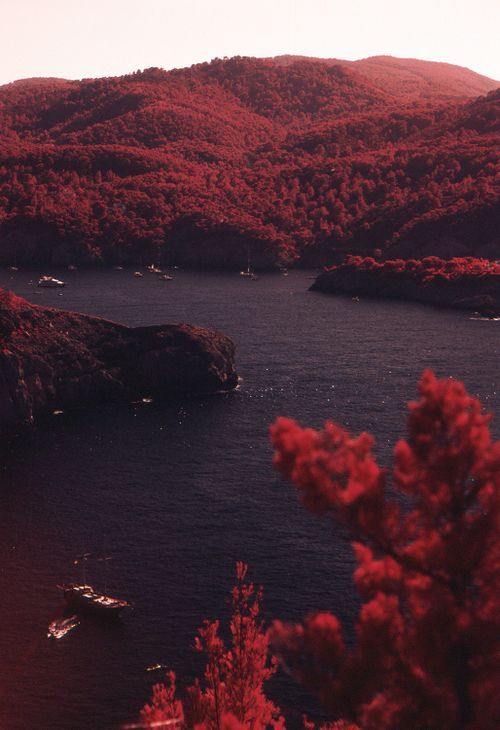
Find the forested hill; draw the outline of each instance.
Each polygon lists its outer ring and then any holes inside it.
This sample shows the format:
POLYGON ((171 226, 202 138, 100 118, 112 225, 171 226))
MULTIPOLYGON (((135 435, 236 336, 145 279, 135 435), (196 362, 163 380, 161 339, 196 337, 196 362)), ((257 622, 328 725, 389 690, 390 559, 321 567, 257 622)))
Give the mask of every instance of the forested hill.
POLYGON ((90 80, 26 79, 0 87, 0 262, 13 264, 159 261, 204 267, 241 267, 249 249, 254 267, 298 260, 306 264, 333 263, 347 252, 383 258, 468 255, 499 259, 498 153, 500 138, 500 91, 498 83, 461 67, 415 60, 377 57, 351 62, 280 56, 275 59, 232 58, 171 71, 150 69, 121 77, 90 80))

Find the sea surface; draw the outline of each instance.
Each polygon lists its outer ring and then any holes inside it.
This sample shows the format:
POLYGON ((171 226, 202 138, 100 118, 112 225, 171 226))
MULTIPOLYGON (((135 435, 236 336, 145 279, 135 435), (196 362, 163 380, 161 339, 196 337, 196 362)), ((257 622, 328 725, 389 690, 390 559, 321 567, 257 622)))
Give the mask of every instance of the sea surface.
MULTIPOLYGON (((130 271, 80 271, 59 273, 68 282, 64 291, 38 289, 32 284, 44 271, 1 271, 0 284, 37 303, 103 316, 130 326, 185 321, 221 330, 235 340, 241 385, 237 392, 164 404, 139 402, 55 415, 25 435, 0 444, 0 728, 7 730, 102 730, 133 722, 159 675, 145 669, 158 662, 176 670, 181 687, 202 671, 201 657, 193 650, 193 637, 204 618, 229 616, 228 596, 237 559, 248 563, 250 577, 264 588, 264 617, 297 620, 311 610, 332 609, 344 621, 349 641, 359 606, 351 577, 354 562, 347 534, 328 520, 307 513, 298 503, 295 490, 274 473, 267 426, 280 414, 315 427, 332 418, 355 433, 368 429, 376 435, 378 458, 389 465, 394 442, 405 432, 405 403, 414 397, 422 368, 431 367, 441 376, 459 377, 497 418, 493 431, 499 436, 500 363, 500 323, 475 320, 467 313, 399 302, 353 300, 308 292, 313 272, 262 275, 255 283, 233 274, 206 274, 178 271, 169 283, 149 273, 136 280, 130 271), (57 583, 82 578, 81 566, 73 563, 84 552, 92 553, 86 564, 88 581, 134 603, 134 610, 115 625, 86 620, 59 641, 47 639, 47 625, 63 613, 57 583)), ((291 719, 289 727, 298 726, 301 710, 315 711, 314 703, 283 673, 272 682, 269 692, 291 719)))

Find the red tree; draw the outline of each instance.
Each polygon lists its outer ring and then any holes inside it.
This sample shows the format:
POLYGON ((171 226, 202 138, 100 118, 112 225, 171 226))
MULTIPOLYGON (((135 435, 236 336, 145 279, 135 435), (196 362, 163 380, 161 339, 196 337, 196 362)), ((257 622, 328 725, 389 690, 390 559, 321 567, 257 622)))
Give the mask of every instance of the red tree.
POLYGON ((489 431, 490 417, 482 414, 479 401, 469 396, 460 381, 438 380, 427 370, 420 381, 420 400, 409 404, 408 438, 396 444, 392 477, 373 459, 373 438, 366 433, 354 438, 334 423, 326 423, 322 431, 304 429, 291 420, 280 417, 271 428, 276 467, 298 487, 304 506, 317 513, 330 513, 351 529, 358 566, 354 576, 364 602, 356 627, 356 645, 351 649, 345 645, 339 620, 329 612, 309 615, 301 625, 274 624, 271 643, 300 682, 307 686, 333 714, 359 723, 365 730, 471 728, 485 730, 499 727, 498 664, 494 664, 499 630, 494 594, 498 587, 500 542, 498 537, 500 470, 500 442, 493 443, 489 431))
POLYGON ((153 726, 155 722, 177 719, 179 727, 194 728, 198 730, 243 730, 243 728, 284 730, 283 718, 279 714, 279 709, 264 695, 263 684, 276 672, 276 660, 268 657, 268 640, 260 618, 261 592, 245 581, 247 566, 237 562, 237 582, 232 592, 232 617, 230 622, 231 646, 227 648, 219 633, 219 621, 207 621, 199 631, 194 646, 207 656, 204 683, 197 681, 187 691, 187 697, 182 702, 176 699, 175 674, 171 672, 167 674, 167 684, 155 685, 151 704, 146 704, 141 713, 141 719, 145 726, 153 726))

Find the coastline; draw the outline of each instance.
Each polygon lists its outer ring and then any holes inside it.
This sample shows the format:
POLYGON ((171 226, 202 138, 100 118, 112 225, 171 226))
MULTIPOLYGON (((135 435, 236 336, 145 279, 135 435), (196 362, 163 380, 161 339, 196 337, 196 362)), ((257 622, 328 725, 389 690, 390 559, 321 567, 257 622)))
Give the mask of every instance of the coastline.
POLYGON ((310 290, 331 294, 337 294, 356 297, 409 301, 474 312, 489 318, 500 316, 500 275, 496 274, 477 276, 460 276, 451 280, 444 280, 440 277, 430 281, 419 280, 404 272, 383 272, 360 270, 340 266, 321 273, 311 285, 310 290))

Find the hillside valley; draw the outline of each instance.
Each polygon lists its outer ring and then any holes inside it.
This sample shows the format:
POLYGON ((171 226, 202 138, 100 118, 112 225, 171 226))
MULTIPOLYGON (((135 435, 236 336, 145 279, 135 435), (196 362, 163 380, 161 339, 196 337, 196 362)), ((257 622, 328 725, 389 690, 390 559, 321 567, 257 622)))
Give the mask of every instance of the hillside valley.
POLYGON ((253 268, 264 269, 285 265, 319 266, 341 261, 346 254, 368 255, 380 259, 468 256, 499 259, 498 153, 500 137, 500 89, 495 81, 453 65, 380 56, 353 62, 282 56, 272 59, 230 58, 169 71, 153 68, 120 77, 72 81, 61 79, 26 79, 0 87, 0 263, 9 265, 174 264, 188 267, 238 269, 250 258, 253 268))

